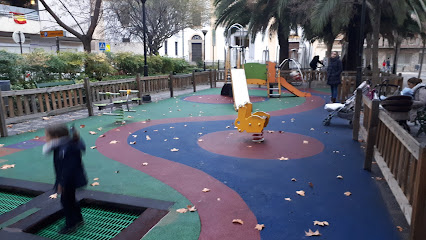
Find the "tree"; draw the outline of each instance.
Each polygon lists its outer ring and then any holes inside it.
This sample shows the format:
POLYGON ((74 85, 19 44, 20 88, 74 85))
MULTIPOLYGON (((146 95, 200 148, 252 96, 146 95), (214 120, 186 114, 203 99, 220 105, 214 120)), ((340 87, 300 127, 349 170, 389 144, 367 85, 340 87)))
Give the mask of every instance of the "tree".
POLYGON ((256 1, 250 0, 215 0, 213 5, 217 8, 215 12, 217 17, 216 26, 222 25, 227 28, 236 23, 238 23, 248 28, 248 32, 252 36, 252 42, 258 33, 262 33, 264 36, 267 32, 271 35, 275 33, 277 34, 280 48, 280 62, 289 57, 289 45, 288 40, 291 30, 297 30, 299 17, 302 12, 296 7, 307 3, 296 0, 260 0, 256 1))
POLYGON ((62 0, 55 1, 49 4, 44 0, 40 0, 40 1, 44 7, 59 25, 79 39, 80 39, 86 52, 91 52, 91 42, 93 39, 93 35, 98 24, 100 19, 101 11, 102 0, 90 0, 68 1, 66 5, 62 0), (70 16, 74 22, 67 23, 61 19, 65 16, 70 16), (53 8, 54 6, 60 6, 54 9, 53 8))
MULTIPOLYGON (((148 53, 151 55, 156 55, 164 42, 164 41, 186 28, 200 28, 209 18, 208 6, 204 1, 190 0, 157 0, 155 1, 146 1, 146 8, 147 40, 148 53)), ((142 5, 140 0, 124 0, 122 1, 109 1, 108 5, 105 9, 108 16, 105 18, 108 26, 107 31, 107 37, 110 39, 116 39, 126 38, 143 41, 142 5)))

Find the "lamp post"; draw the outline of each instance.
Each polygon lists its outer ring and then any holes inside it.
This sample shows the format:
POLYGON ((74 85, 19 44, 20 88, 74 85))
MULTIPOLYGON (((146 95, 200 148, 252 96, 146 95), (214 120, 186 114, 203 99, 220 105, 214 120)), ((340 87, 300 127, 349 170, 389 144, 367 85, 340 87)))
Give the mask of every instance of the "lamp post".
POLYGON ((143 16, 143 32, 144 50, 144 76, 148 76, 148 72, 147 57, 147 52, 146 35, 147 30, 146 25, 146 10, 145 6, 146 0, 141 0, 142 4, 143 16))
POLYGON ((206 71, 206 63, 205 59, 206 61, 206 54, 205 56, 206 49, 205 51, 206 47, 206 43, 205 45, 206 40, 205 42, 207 32, 209 31, 205 30, 202 30, 202 32, 204 36, 204 45, 203 43, 204 49, 204 62, 203 60, 204 64, 204 71, 206 71))

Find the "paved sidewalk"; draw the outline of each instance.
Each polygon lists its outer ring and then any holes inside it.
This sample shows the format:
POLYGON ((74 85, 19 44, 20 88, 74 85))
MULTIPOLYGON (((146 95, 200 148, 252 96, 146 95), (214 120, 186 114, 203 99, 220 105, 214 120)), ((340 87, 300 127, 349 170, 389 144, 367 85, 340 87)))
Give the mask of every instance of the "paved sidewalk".
MULTIPOLYGON (((49 125, 60 123, 73 121, 73 120, 86 118, 89 116, 86 108, 82 110, 76 111, 49 117, 49 120, 43 120, 43 118, 36 118, 19 123, 8 125, 12 128, 8 128, 8 132, 9 136, 15 135, 44 128, 49 125)), ((151 93, 151 99, 153 102, 169 98, 171 93, 168 91, 162 91, 164 92, 151 93)), ((191 93, 194 91, 191 85, 191 88, 180 90, 174 90, 174 96, 178 96, 191 93)), ((197 85, 197 91, 202 90, 209 89, 211 85, 197 85)), ((102 114, 103 111, 100 111, 96 108, 94 108, 94 115, 102 114)), ((217 87, 222 87, 221 83, 217 83, 217 87)))

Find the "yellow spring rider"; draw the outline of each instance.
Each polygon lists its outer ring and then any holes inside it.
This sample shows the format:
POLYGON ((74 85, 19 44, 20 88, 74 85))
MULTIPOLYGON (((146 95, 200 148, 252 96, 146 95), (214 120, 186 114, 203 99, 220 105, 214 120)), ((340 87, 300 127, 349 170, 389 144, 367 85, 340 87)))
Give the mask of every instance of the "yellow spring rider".
POLYGON ((263 134, 263 130, 268 124, 270 116, 267 112, 260 111, 252 113, 252 103, 247 103, 244 105, 239 107, 238 112, 238 116, 234 123, 240 133, 241 132, 245 131, 248 133, 253 133, 253 142, 264 142, 263 134))

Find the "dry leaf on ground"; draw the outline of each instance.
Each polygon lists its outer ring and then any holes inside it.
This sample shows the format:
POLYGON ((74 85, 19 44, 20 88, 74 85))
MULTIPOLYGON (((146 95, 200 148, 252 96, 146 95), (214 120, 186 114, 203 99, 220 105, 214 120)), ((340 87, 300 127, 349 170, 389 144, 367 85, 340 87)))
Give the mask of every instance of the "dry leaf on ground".
POLYGON ((99 138, 101 138, 105 137, 105 135, 100 135, 99 138))
POLYGON ((35 140, 39 140, 41 138, 39 136, 35 136, 34 138, 35 140))
POLYGON ((201 139, 198 139, 198 142, 203 142, 205 140, 201 139))
POLYGON ((109 144, 115 144, 119 142, 117 140, 113 140, 112 142, 111 140, 109 144))
POLYGON ((136 135, 131 135, 135 138, 138 136, 136 135))
POLYGON ((146 135, 146 140, 148 140, 148 141, 152 139, 148 136, 150 135, 146 135))
POLYGON ((180 150, 178 149, 174 148, 169 151, 173 152, 178 152, 180 150))
POLYGON ((205 187, 202 191, 202 192, 206 192, 205 193, 210 191, 210 189, 206 188, 205 187))
POLYGON ((52 118, 48 117, 42 117, 43 120, 50 120, 52 118))
POLYGON ((290 159, 285 157, 281 156, 283 157, 278 158, 278 160, 283 161, 289 160, 290 159))
POLYGON ((266 131, 269 133, 274 133, 274 131, 270 130, 266 131))
POLYGON ((7 124, 7 128, 13 128, 13 124, 9 124, 8 126, 7 124))
POLYGON ((349 192, 345 192, 344 195, 348 196, 352 195, 352 193, 348 191, 349 192))
POLYGON ((291 201, 291 198, 285 198, 286 201, 291 201))
POLYGON ((99 178, 95 178, 92 180, 97 181, 99 180, 99 178))
POLYGON ((294 181, 298 181, 294 178, 292 178, 291 181, 296 182, 294 181))
POLYGON ((329 223, 326 221, 314 221, 314 225, 323 226, 329 226, 329 223))
POLYGON ((180 138, 176 137, 172 139, 177 140, 180 138))
POLYGON ((313 131, 316 129, 312 128, 309 130, 313 131))
POLYGON ((240 219, 234 219, 233 218, 232 223, 235 223, 243 225, 244 223, 244 221, 240 219))
POLYGON ((132 145, 136 144, 136 141, 132 141, 134 142, 130 142, 130 145, 132 145))
POLYGON ((96 135, 97 133, 98 132, 90 131, 88 132, 92 135, 96 135))
POLYGON ((313 232, 310 228, 308 232, 305 231, 305 236, 320 236, 322 235, 318 232, 320 231, 318 230, 314 232, 313 232))
POLYGON ((264 230, 262 229, 266 226, 263 224, 257 224, 255 227, 255 229, 259 231, 264 230))
POLYGON ((96 149, 98 147, 95 146, 93 146, 89 148, 93 149, 96 149))
POLYGON ((402 232, 404 230, 401 226, 397 226, 398 231, 402 232))
POLYGON ((301 196, 305 196, 305 191, 301 190, 300 191, 296 191, 297 194, 301 196))
POLYGON ((339 175, 335 178, 339 179, 343 179, 343 176, 339 175))
POLYGON ((102 131, 102 129, 104 128, 100 127, 96 129, 98 129, 98 131, 102 131))
POLYGON ((95 182, 90 185, 92 186, 96 186, 100 185, 99 182, 95 182))
POLYGON ((53 193, 55 194, 50 195, 49 198, 52 199, 56 199, 58 195, 58 193, 53 193))
POLYGON ((80 125, 80 128, 84 128, 86 126, 84 125, 80 125))
POLYGON ((5 169, 14 168, 15 166, 15 164, 9 164, 11 165, 6 164, 2 166, 1 165, 0 169, 5 170, 5 169))
POLYGON ((193 212, 197 211, 197 208, 196 210, 195 206, 188 205, 188 207, 187 205, 188 211, 193 212))
POLYGON ((314 186, 313 183, 310 182, 308 183, 311 188, 315 187, 314 186))
POLYGON ((176 212, 181 213, 185 213, 189 210, 186 208, 179 208, 181 209, 177 209, 176 212))
POLYGON ((0 148, 4 146, 4 144, 0 144, 0 148))
POLYGON ((305 140, 304 139, 303 144, 308 144, 310 142, 305 140))
POLYGON ((145 162, 141 164, 144 166, 147 166, 148 164, 149 163, 145 162))

